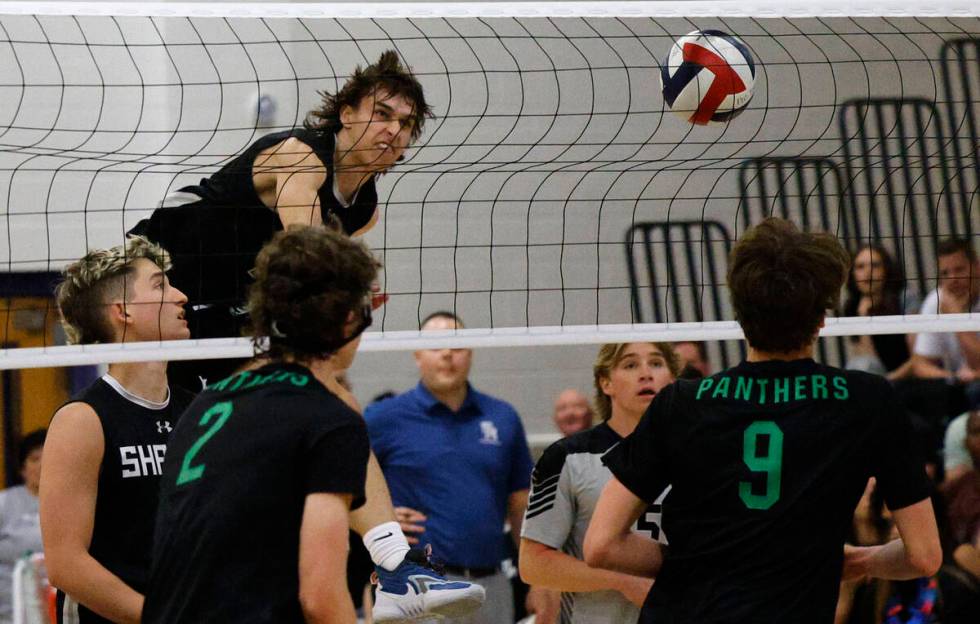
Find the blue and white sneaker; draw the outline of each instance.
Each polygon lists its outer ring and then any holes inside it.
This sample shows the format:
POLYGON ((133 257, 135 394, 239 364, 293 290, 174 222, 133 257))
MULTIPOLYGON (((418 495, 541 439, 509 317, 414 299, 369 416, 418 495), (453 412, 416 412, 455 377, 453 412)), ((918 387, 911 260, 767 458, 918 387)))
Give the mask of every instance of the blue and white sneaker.
POLYGON ((413 548, 407 553, 404 561, 392 572, 376 566, 373 580, 378 583, 373 610, 373 621, 379 624, 394 624, 411 622, 423 618, 462 617, 478 609, 485 601, 485 589, 480 585, 459 581, 448 581, 429 559, 430 548, 413 548))

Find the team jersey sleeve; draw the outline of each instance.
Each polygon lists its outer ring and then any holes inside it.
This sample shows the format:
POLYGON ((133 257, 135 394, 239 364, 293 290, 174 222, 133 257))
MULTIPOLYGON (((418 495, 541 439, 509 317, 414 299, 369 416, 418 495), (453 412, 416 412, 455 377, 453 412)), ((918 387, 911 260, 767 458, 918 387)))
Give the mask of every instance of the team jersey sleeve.
POLYGON ((349 494, 353 497, 351 505, 352 510, 361 506, 365 499, 364 491, 369 450, 369 445, 366 427, 363 421, 355 415, 343 415, 341 424, 330 424, 333 415, 314 415, 314 420, 322 425, 314 431, 310 437, 305 472, 305 490, 307 494, 321 493, 349 494))
POLYGON ((653 503, 670 483, 663 443, 667 434, 665 430, 675 386, 667 387, 658 394, 641 419, 635 430, 620 443, 614 447, 603 456, 602 461, 620 482, 638 497, 648 503, 653 503))
POLYGON ((893 510, 900 509, 928 498, 931 490, 923 461, 915 446, 912 427, 907 413, 898 401, 890 386, 882 380, 880 389, 873 395, 880 399, 881 411, 878 415, 879 423, 875 456, 872 470, 888 507, 893 510))
POLYGON ((558 442, 548 447, 535 466, 531 477, 530 496, 520 536, 540 543, 555 549, 562 549, 574 525, 576 509, 572 491, 571 479, 566 460, 567 452, 558 442))

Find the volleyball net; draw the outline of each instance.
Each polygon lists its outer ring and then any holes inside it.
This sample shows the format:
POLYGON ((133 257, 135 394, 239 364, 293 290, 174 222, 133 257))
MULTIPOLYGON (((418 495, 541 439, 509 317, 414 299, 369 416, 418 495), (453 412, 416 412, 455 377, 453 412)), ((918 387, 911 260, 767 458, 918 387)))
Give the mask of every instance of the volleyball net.
MULTIPOLYGON (((377 181, 382 220, 364 239, 383 263, 382 288, 390 297, 363 343, 364 350, 413 349, 422 345, 487 346, 570 344, 642 339, 735 341, 739 336, 725 289, 726 252, 746 227, 772 214, 836 233, 851 250, 873 241, 892 251, 908 277, 908 292, 920 299, 937 286, 936 247, 944 238, 976 236, 980 182, 980 5, 959 0, 939 2, 814 2, 803 9, 776 2, 506 3, 380 5, 0 3, 0 229, 0 272, 9 285, 30 275, 49 280, 89 249, 116 245, 171 192, 211 174, 262 135, 298 126, 319 101, 318 91, 336 92, 353 70, 393 48, 414 70, 437 114, 406 159, 377 181), (743 41, 755 58, 756 88, 745 112, 726 123, 697 127, 670 113, 661 94, 660 71, 673 42, 693 30, 728 32, 743 41), (457 312, 470 328, 450 335, 417 333, 421 317, 441 308, 457 312)), ((242 356, 252 352, 247 340, 68 347, 55 329, 46 329, 42 348, 0 350, 0 367, 50 366, 146 359, 242 356)), ((839 335, 980 329, 980 316, 966 315, 831 318, 826 333, 839 335)), ((2 331, 31 318, 46 328, 57 312, 48 300, 18 302, 7 296, 2 331)), ((820 355, 840 364, 843 347, 831 340, 820 355)), ((736 355, 717 350, 719 361, 736 355)))

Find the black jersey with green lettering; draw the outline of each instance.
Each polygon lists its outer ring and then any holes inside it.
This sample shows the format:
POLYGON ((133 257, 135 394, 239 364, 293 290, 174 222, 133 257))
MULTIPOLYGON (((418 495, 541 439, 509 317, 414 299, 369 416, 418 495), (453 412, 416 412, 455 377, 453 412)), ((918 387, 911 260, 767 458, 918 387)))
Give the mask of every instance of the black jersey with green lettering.
POLYGON ((661 624, 776 624, 832 624, 843 562, 843 543, 857 503, 870 476, 875 476, 890 509, 899 509, 929 497, 929 486, 922 462, 915 457, 908 420, 885 379, 869 374, 832 368, 807 360, 744 363, 704 380, 679 381, 659 393, 633 433, 603 459, 620 482, 649 503, 669 484, 673 487, 663 507, 663 528, 671 543, 661 571, 644 608, 644 619, 661 624))
MULTIPOLYGON (((306 496, 317 492, 353 495, 353 508, 362 505, 369 448, 366 427, 362 418, 316 380, 310 370, 298 365, 272 364, 256 370, 239 373, 206 388, 187 410, 170 438, 167 461, 162 480, 149 586, 142 622, 159 624, 221 622, 278 624, 304 622, 298 597, 299 534, 306 496)), ((342 553, 322 553, 326 558, 342 553)))

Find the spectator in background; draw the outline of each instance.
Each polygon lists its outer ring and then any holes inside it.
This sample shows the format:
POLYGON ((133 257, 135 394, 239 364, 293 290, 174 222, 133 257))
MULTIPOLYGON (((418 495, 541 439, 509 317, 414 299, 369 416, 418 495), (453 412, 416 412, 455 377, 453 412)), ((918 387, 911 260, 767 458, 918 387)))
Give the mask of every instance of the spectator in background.
POLYGON ((46 429, 39 429, 25 435, 19 445, 19 473, 23 483, 0 492, 0 624, 8 624, 13 621, 12 573, 17 560, 29 553, 40 552, 42 548, 38 498, 43 447, 46 435, 46 429))
POLYGON ((967 422, 972 412, 968 412, 958 416, 951 421, 945 430, 943 449, 943 463, 946 482, 952 481, 975 468, 974 464, 967 446, 967 422))
POLYGON ((974 410, 966 418, 966 445, 974 467, 943 485, 941 490, 945 501, 952 562, 948 560, 941 579, 945 601, 944 624, 958 624, 975 623, 980 612, 980 468, 980 412, 974 410))
MULTIPOLYGON (((915 308, 905 298, 905 273, 885 248, 876 244, 868 244, 859 248, 853 257, 852 266, 846 286, 846 297, 842 313, 844 317, 864 316, 901 315, 915 308)), ((912 338, 901 334, 852 336, 847 341, 848 351, 846 368, 865 371, 895 379, 906 377, 911 374, 910 345, 912 338)))
POLYGON ((555 401, 553 419, 556 427, 564 438, 591 427, 593 420, 593 412, 587 397, 575 388, 567 388, 560 393, 555 401))
POLYGON ((678 378, 689 379, 699 379, 711 375, 711 366, 708 357, 705 342, 683 341, 672 344, 673 350, 679 359, 680 363, 680 371, 677 376, 678 378))
MULTIPOLYGON (((532 463, 521 419, 511 405, 474 389, 468 381, 472 357, 470 349, 447 349, 418 350, 414 356, 422 379, 415 388, 396 397, 369 405, 365 414, 372 446, 387 481, 399 520, 424 525, 423 542, 430 544, 446 562, 445 571, 448 579, 475 580, 486 588, 486 601, 482 608, 464 621, 474 624, 514 624, 511 584, 500 566, 505 554, 503 526, 509 520, 515 536, 519 534, 527 501, 532 463)), ((430 315, 422 322, 422 330, 445 330, 462 328, 462 321, 451 312, 439 311, 430 315)))
MULTIPOLYGON (((912 359, 912 372, 919 379, 939 379, 965 384, 967 400, 971 409, 980 406, 980 336, 977 332, 957 332, 953 333, 923 333, 918 335, 915 342, 912 359)), ((951 239, 941 243, 937 249, 938 261, 938 288, 928 295, 921 308, 921 314, 954 314, 980 311, 980 265, 970 240, 951 239)))

